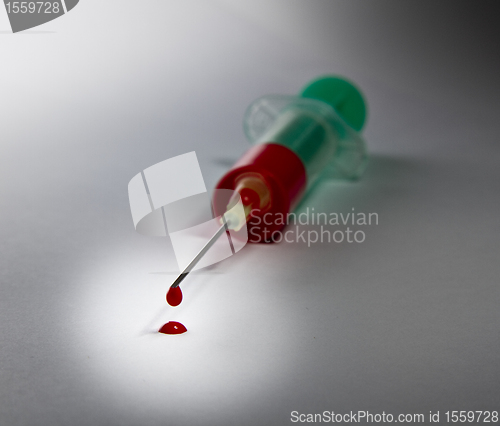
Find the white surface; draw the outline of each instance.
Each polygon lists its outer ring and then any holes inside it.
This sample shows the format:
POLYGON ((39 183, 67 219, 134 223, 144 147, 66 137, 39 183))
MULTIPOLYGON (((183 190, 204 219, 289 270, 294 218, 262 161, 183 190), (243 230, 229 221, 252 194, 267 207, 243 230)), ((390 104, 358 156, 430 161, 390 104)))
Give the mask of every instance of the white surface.
MULTIPOLYGON (((34 31, 15 35, 0 33, 2 54, 0 176, 0 319, 0 423, 11 425, 289 425, 291 410, 306 413, 359 410, 392 413, 424 413, 451 410, 498 410, 500 347, 498 212, 499 176, 498 35, 491 23, 497 7, 487 1, 472 9, 459 1, 430 7, 418 2, 372 2, 366 9, 358 2, 255 2, 231 7, 228 2, 133 2, 84 0, 66 16, 34 31), (128 206, 127 183, 136 173, 161 160, 195 150, 209 189, 247 147, 240 128, 244 109, 254 98, 267 93, 296 93, 308 79, 324 73, 343 73, 360 84, 370 105, 370 118, 364 134, 373 158, 360 183, 325 183, 301 208, 340 212, 359 211, 379 213, 379 225, 367 227, 365 243, 251 245, 211 269, 193 274, 184 286, 184 303, 169 309, 164 300, 176 261, 167 240, 144 237, 135 233, 128 206), (163 336, 153 332, 167 320, 181 320, 190 331, 182 336, 163 336)), ((0 26, 8 31, 6 18, 0 14, 0 26)))

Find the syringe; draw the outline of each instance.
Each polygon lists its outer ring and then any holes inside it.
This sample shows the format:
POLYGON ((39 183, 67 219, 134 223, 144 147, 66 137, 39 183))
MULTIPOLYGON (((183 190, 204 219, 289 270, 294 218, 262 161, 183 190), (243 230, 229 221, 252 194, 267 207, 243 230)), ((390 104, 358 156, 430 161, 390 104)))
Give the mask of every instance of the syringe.
POLYGON ((359 134, 365 122, 366 108, 362 95, 354 85, 345 79, 337 76, 327 76, 315 80, 308 84, 298 96, 269 95, 259 98, 250 105, 244 117, 244 130, 248 139, 254 144, 219 181, 215 188, 234 190, 233 196, 229 198, 227 191, 215 191, 213 203, 215 214, 221 216, 223 222, 218 230, 172 284, 166 300, 174 306, 180 303, 182 295, 178 286, 227 228, 238 231, 246 224, 250 242, 271 242, 274 234, 285 226, 284 221, 274 219, 286 217, 297 205, 303 196, 322 174, 339 179, 357 179, 363 172, 367 157, 365 143, 359 134), (231 208, 241 199, 244 210, 231 208))

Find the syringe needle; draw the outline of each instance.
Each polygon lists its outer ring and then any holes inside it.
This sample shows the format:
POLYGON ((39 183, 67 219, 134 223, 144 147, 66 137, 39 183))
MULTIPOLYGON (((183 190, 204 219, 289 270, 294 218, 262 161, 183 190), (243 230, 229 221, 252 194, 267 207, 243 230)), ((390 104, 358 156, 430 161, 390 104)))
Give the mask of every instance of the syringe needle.
POLYGON ((195 266, 208 251, 222 234, 226 231, 226 223, 223 215, 222 217, 223 222, 220 227, 200 251, 186 267, 180 274, 173 283, 170 288, 175 288, 179 286, 181 282, 182 282, 195 266))

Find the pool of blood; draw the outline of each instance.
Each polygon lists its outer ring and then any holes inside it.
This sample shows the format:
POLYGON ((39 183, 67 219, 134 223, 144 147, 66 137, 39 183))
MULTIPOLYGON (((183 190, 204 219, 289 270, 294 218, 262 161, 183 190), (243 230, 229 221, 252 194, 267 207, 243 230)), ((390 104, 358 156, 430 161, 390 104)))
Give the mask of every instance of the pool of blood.
POLYGON ((185 333, 187 331, 186 327, 182 324, 178 322, 174 321, 169 321, 160 328, 158 332, 160 333, 172 335, 185 333))

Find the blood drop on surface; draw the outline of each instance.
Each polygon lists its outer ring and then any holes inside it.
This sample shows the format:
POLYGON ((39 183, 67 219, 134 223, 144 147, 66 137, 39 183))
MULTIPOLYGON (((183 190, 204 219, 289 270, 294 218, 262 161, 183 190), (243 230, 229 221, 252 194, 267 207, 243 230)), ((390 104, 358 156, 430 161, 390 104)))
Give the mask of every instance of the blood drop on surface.
POLYGON ((159 333, 172 335, 185 333, 187 331, 186 327, 182 324, 178 322, 174 321, 169 321, 169 322, 165 324, 159 329, 159 333))

